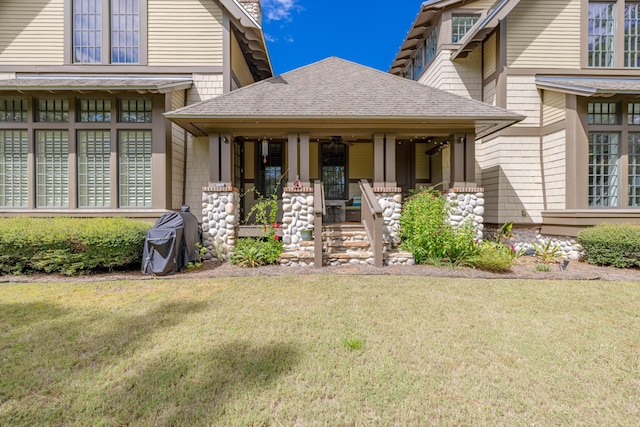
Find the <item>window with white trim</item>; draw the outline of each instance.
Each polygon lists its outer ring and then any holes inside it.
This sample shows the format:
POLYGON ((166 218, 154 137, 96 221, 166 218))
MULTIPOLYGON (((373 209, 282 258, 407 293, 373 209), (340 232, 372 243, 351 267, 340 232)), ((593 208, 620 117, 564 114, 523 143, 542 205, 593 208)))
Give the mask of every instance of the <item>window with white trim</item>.
POLYGON ((598 68, 620 68, 624 67, 633 68, 640 67, 640 1, 617 0, 605 1, 600 1, 590 1, 588 7, 588 24, 587 33, 588 37, 587 58, 587 66, 598 68), (621 26, 617 21, 619 9, 624 11, 624 21, 621 26))
POLYGON ((108 64, 139 64, 141 60, 142 23, 140 18, 141 0, 72 0, 72 59, 73 63, 108 64))

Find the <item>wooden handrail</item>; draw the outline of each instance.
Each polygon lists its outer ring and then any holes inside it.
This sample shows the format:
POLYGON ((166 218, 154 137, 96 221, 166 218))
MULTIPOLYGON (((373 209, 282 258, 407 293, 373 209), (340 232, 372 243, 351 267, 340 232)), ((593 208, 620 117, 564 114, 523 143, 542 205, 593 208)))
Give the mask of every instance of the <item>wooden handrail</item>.
POLYGON ((314 267, 319 268, 323 267, 323 252, 322 229, 322 219, 326 212, 326 207, 322 182, 317 179, 314 183, 314 232, 313 230, 314 238, 314 267))
POLYGON ((362 218, 362 222, 370 242, 374 257, 374 266, 379 267, 383 267, 383 210, 368 181, 364 178, 359 184, 362 195, 362 206, 361 210, 362 218))

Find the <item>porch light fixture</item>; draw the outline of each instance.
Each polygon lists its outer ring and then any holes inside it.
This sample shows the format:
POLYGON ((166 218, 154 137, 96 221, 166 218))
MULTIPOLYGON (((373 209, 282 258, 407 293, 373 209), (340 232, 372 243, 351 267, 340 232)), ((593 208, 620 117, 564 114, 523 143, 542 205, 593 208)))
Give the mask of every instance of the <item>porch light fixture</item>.
POLYGON ((263 138, 261 142, 262 146, 261 145, 263 159, 263 163, 267 164, 268 148, 268 142, 266 138, 263 138))

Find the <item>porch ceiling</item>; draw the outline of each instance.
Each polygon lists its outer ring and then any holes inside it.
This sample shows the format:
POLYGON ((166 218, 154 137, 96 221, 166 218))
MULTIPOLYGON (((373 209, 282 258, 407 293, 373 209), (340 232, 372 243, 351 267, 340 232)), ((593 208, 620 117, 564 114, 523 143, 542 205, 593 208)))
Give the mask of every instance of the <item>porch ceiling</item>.
POLYGON ((166 113, 166 117, 198 136, 220 133, 258 137, 270 132, 277 135, 292 132, 307 132, 313 135, 339 135, 370 136, 374 133, 395 133, 400 136, 447 135, 457 132, 474 132, 480 137, 524 119, 521 115, 477 101, 462 97, 348 61, 332 57, 237 90, 219 97, 166 113))

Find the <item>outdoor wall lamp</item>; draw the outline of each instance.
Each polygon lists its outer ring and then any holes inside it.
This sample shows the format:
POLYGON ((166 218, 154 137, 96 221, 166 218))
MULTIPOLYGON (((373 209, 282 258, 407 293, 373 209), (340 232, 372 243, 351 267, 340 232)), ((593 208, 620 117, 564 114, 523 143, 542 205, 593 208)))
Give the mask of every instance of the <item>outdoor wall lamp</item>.
POLYGON ((267 164, 268 148, 268 142, 266 138, 263 138, 261 142, 261 146, 263 159, 263 163, 267 164))

